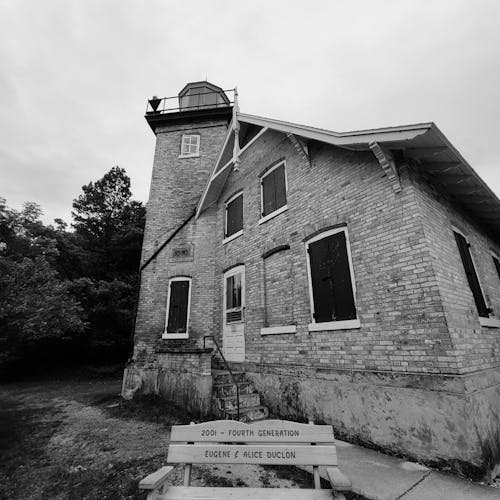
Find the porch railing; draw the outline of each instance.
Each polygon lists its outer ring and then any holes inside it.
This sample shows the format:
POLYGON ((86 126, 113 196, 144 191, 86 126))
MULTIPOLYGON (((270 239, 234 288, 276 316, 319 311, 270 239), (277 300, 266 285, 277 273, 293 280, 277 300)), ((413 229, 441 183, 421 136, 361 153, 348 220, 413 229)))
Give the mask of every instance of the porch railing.
POLYGON ((211 335, 203 337, 203 347, 206 348, 206 339, 211 338, 217 350, 220 355, 225 366, 231 378, 232 382, 236 388, 236 392, 237 414, 237 419, 239 422, 240 414, 240 405, 239 388, 233 373, 218 344, 214 336, 211 335))

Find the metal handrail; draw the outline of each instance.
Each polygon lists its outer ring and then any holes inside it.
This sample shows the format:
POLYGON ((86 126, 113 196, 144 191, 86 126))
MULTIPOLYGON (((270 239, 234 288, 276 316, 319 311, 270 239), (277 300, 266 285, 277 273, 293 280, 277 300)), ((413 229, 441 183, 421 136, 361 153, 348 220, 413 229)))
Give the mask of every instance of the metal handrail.
POLYGON ((215 345, 223 361, 232 380, 232 381, 236 388, 237 410, 237 419, 239 422, 240 414, 240 405, 239 388, 233 373, 226 360, 214 336, 210 335, 203 337, 203 344, 204 350, 206 347, 206 339, 211 338, 215 345))
POLYGON ((146 108, 146 115, 171 113, 179 111, 187 111, 195 109, 214 108, 230 107, 234 102, 234 95, 235 89, 226 89, 228 90, 218 91, 191 94, 184 96, 177 96, 158 98, 153 98, 148 100, 146 108), (222 97, 223 101, 219 102, 205 104, 201 103, 189 106, 187 105, 181 105, 181 99, 189 97, 204 96, 206 97, 211 95, 218 95, 222 97), (173 107, 170 107, 173 100, 177 101, 177 105, 173 107), (155 101, 156 106, 154 108, 151 101, 155 101))

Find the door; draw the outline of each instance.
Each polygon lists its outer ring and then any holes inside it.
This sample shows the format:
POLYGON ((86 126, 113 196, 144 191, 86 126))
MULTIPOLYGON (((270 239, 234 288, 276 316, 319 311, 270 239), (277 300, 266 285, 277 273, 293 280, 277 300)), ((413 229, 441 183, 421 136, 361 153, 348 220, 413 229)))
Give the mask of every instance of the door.
POLYGON ((238 266, 231 269, 224 274, 223 301, 223 353, 227 361, 242 362, 245 360, 245 337, 244 333, 245 319, 245 271, 244 266, 238 266))

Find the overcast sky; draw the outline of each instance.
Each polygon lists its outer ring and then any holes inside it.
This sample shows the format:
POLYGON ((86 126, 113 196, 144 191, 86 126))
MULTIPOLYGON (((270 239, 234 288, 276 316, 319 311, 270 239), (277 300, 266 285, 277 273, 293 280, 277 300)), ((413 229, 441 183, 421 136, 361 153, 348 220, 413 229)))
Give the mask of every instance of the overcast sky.
POLYGON ((71 201, 81 193, 81 186, 99 178, 115 164, 125 168, 131 178, 134 197, 145 202, 148 196, 155 138, 143 117, 148 96, 174 96, 187 82, 207 79, 224 88, 238 87, 241 111, 340 131, 434 121, 491 188, 500 196, 500 0, 480 0, 274 1, 238 1, 0 0, 0 194, 10 207, 19 208, 25 200, 41 204, 47 222, 58 216, 70 222, 71 201))

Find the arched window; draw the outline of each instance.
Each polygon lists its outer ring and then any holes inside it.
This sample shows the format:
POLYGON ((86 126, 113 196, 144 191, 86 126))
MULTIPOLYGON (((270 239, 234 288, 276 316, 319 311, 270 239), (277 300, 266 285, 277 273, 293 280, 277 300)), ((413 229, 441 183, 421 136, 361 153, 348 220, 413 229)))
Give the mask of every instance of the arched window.
POLYGON ((168 339, 177 339, 188 338, 189 334, 190 295, 191 293, 191 277, 180 276, 169 279, 167 302, 165 330, 161 338, 168 339))

